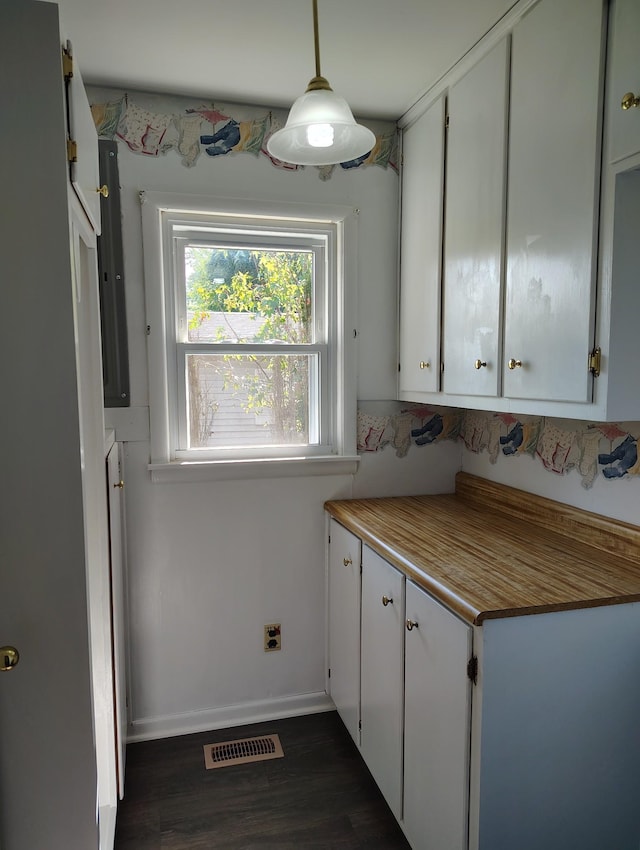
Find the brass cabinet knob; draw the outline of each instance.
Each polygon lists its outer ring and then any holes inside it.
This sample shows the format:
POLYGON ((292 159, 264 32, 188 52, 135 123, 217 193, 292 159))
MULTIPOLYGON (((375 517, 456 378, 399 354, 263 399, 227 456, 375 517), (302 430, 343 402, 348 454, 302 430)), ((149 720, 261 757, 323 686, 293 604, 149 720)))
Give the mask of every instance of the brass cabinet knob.
POLYGON ((626 111, 634 107, 640 107, 640 96, 636 96, 631 92, 627 92, 623 97, 621 103, 621 108, 626 111))
POLYGON ((420 361, 419 366, 421 370, 430 368, 430 362, 428 361, 420 361))
POLYGON ((346 567, 352 564, 353 563, 351 558, 347 557, 346 557, 344 558, 343 559, 343 563, 345 567, 346 567))
POLYGON ((487 366, 487 365, 486 361, 481 361, 480 359, 476 359, 474 363, 474 366, 476 370, 478 370, 482 368, 487 366))
POLYGON ((105 199, 109 197, 109 191, 108 187, 105 183, 104 185, 96 189, 96 192, 101 195, 105 199))
POLYGON ((125 481, 121 480, 118 482, 113 484, 114 489, 115 488, 122 489, 124 488, 124 482, 125 481))
POLYGON ((418 622, 407 619, 406 622, 406 627, 409 632, 415 628, 418 629, 418 622))
POLYGON ((511 358, 508 362, 508 368, 511 370, 522 367, 522 361, 518 359, 518 360, 511 358))
POLYGON ((393 604, 393 599, 384 595, 382 597, 382 605, 385 607, 389 605, 389 604, 393 604))
POLYGON ((20 657, 18 650, 12 646, 2 646, 0 649, 0 672, 10 671, 18 664, 20 657))

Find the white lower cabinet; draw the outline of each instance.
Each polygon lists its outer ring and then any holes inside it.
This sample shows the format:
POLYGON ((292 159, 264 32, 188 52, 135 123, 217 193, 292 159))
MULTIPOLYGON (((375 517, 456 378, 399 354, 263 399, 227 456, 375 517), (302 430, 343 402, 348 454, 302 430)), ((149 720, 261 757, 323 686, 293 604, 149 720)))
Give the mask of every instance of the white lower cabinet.
POLYGON ((404 771, 404 807, 403 828, 413 850, 465 850, 467 843, 471 701, 471 681, 467 674, 467 665, 471 657, 472 629, 409 580, 406 589, 404 771))
POLYGON ((338 710, 413 850, 604 850, 636 850, 640 844, 640 820, 637 815, 640 703, 640 602, 522 615, 492 613, 476 626, 464 620, 412 581, 412 567, 402 572, 332 519, 329 565, 330 692, 338 710))
POLYGON ((361 660, 361 754, 395 816, 401 824, 414 850, 463 850, 467 847, 470 711, 471 682, 467 675, 467 665, 471 655, 472 629, 441 605, 364 544, 362 558, 361 660))
POLYGON ((355 742, 359 744, 360 698, 360 603, 361 583, 360 574, 362 545, 360 539, 331 518, 329 525, 328 592, 328 635, 329 693, 345 725, 355 742))
POLYGON ((404 680, 403 643, 405 577, 366 545, 363 547, 362 568, 361 665, 361 753, 395 817, 400 821, 402 814, 403 692, 404 680))

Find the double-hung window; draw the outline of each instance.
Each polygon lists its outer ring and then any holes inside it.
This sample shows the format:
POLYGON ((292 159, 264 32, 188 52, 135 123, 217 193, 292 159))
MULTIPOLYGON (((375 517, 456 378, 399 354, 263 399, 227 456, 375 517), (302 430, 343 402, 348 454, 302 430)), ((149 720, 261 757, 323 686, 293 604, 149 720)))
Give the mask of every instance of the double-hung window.
POLYGON ((316 471, 328 472, 336 460, 355 459, 354 390, 349 346, 354 331, 347 331, 350 298, 345 298, 345 277, 350 264, 345 261, 345 222, 354 217, 353 211, 335 210, 303 217, 290 207, 257 207, 247 202, 219 202, 142 193, 146 296, 147 300, 152 466, 155 475, 167 467, 216 468, 253 470, 262 464, 264 474, 280 473, 308 460, 316 471))

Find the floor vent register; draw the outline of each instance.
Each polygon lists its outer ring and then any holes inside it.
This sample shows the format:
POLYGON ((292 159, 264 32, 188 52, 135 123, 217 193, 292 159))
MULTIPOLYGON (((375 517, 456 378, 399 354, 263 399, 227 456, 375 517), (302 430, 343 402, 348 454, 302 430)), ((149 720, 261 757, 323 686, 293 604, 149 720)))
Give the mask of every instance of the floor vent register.
POLYGON ((242 739, 205 745, 204 747, 205 765, 206 769, 211 769, 284 757, 284 755, 278 734, 252 738, 242 739))

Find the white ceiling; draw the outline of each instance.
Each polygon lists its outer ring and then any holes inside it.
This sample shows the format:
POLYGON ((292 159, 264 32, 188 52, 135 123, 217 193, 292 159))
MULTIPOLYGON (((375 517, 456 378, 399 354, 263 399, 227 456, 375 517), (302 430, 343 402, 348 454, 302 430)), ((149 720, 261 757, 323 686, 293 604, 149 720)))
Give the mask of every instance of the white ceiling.
MULTIPOLYGON (((314 74, 312 0, 95 0, 58 0, 65 32, 71 40, 85 83, 192 96, 213 101, 288 108, 314 74)), ((318 0, 321 68, 336 92, 342 94, 359 117, 398 119, 439 77, 515 4, 515 0, 318 0)))

